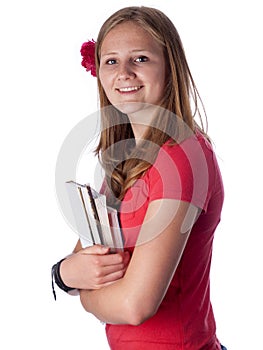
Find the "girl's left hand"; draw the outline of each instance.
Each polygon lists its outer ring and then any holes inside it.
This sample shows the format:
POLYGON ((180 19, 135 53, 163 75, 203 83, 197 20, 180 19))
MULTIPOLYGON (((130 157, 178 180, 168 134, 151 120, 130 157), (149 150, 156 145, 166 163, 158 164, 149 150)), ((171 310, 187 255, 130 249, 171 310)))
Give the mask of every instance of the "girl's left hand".
POLYGON ((127 252, 121 253, 109 254, 110 248, 99 245, 94 245, 78 251, 79 252, 74 253, 68 257, 61 263, 60 270, 61 277, 63 281, 67 286, 78 289, 99 289, 108 285, 118 280, 124 276, 130 259, 130 254, 127 252))

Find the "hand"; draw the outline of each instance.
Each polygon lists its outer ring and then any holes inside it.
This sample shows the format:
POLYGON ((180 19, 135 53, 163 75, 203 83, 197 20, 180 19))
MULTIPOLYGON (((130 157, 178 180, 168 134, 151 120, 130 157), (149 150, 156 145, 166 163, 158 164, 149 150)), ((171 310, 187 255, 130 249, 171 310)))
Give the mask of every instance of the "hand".
POLYGON ((77 252, 71 255, 61 263, 60 270, 61 278, 66 285, 73 288, 82 289, 99 289, 108 285, 123 277, 127 268, 130 258, 129 252, 109 254, 110 248, 99 245, 93 245, 77 252))

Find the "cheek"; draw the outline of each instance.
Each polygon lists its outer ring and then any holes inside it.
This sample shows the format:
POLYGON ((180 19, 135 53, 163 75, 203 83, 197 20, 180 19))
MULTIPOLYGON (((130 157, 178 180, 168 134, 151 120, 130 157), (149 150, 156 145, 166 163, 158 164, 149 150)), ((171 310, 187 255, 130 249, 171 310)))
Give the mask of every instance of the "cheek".
POLYGON ((164 73, 165 72, 159 71, 156 75, 154 79, 153 78, 154 87, 155 85, 155 90, 157 95, 162 97, 164 94, 166 85, 166 81, 164 73))
POLYGON ((100 82, 102 86, 103 90, 104 90, 108 98, 108 95, 110 91, 110 80, 106 78, 104 74, 99 74, 100 82))
POLYGON ((109 79, 109 72, 108 74, 107 70, 105 70, 105 67, 100 67, 99 72, 99 77, 101 82, 103 86, 107 86, 109 79))
POLYGON ((162 96, 165 94, 165 90, 167 85, 168 79, 167 79, 165 70, 162 70, 162 71, 159 77, 159 84, 162 96))
POLYGON ((161 80, 159 80, 164 87, 167 81, 167 75, 165 67, 163 66, 159 71, 159 79, 161 80))
POLYGON ((99 70, 99 76, 100 82, 103 88, 104 89, 105 89, 106 83, 104 74, 99 70))

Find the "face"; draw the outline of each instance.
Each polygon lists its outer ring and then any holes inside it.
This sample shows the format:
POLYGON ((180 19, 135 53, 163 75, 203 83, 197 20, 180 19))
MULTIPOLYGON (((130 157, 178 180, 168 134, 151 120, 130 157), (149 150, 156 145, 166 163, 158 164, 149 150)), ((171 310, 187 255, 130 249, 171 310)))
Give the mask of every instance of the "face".
POLYGON ((109 32, 102 43, 101 52, 99 74, 102 86, 110 102, 124 113, 131 114, 137 109, 144 104, 159 105, 164 94, 165 82, 165 60, 162 46, 144 29, 132 22, 128 22, 118 25, 109 32))

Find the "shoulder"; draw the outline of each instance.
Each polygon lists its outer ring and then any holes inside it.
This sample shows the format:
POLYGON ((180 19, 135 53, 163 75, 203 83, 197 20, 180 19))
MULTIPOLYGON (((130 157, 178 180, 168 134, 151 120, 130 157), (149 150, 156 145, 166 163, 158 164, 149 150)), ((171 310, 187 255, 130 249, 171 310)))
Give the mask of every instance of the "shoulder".
POLYGON ((196 157, 204 156, 206 158, 213 154, 213 150, 212 145, 209 141, 199 130, 194 133, 192 133, 186 137, 178 143, 171 140, 169 140, 161 147, 156 160, 161 159, 165 153, 171 157, 174 161, 179 163, 182 159, 188 158, 190 161, 196 157))
POLYGON ((184 139, 182 142, 176 144, 169 140, 160 148, 158 154, 154 163, 150 169, 147 175, 150 191, 152 195, 152 199, 165 198, 174 198, 184 200, 195 204, 203 209, 207 194, 210 190, 214 171, 213 160, 213 152, 212 147, 207 139, 199 132, 197 132, 184 139))
POLYGON ((161 146, 158 152, 156 159, 151 168, 152 171, 154 169, 163 174, 166 172, 180 172, 181 174, 186 173, 188 174, 194 171, 199 170, 202 168, 204 169, 210 166, 209 161, 213 156, 213 152, 212 147, 208 140, 199 132, 195 134, 192 134, 179 143, 176 143, 169 139, 165 144, 161 146))

